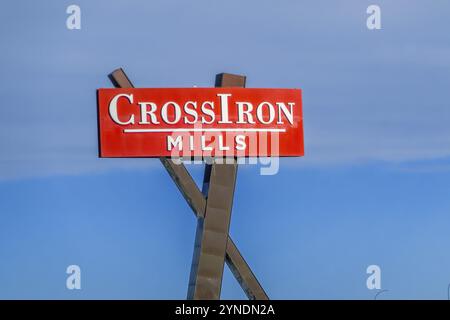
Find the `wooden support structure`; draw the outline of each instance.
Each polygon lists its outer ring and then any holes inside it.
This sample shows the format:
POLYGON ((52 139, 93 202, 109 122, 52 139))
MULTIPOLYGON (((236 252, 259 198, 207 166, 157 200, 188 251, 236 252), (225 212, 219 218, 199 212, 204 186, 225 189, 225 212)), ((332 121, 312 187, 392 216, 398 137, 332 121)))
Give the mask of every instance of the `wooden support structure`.
MULTIPOLYGON (((183 164, 177 164, 169 158, 161 157, 160 160, 164 166, 198 219, 196 241, 187 298, 194 299, 219 299, 222 281, 224 260, 250 300, 268 300, 267 295, 236 246, 228 234, 229 229, 237 170, 236 159, 232 159, 232 163, 206 165, 203 188, 201 192, 183 164)), ((216 86, 229 87, 245 87, 245 77, 231 74, 218 74, 216 78, 216 86)), ((128 88, 134 87, 122 69, 118 69, 108 75, 115 87, 128 88)))

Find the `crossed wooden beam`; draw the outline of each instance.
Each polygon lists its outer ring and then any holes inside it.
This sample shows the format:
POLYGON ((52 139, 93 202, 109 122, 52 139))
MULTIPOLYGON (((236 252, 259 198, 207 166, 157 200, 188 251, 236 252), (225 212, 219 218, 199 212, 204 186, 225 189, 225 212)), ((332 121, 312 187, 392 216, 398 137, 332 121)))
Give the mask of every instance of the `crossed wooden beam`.
MULTIPOLYGON (((224 261, 226 262, 231 271, 250 300, 269 300, 267 295, 229 235, 229 227, 237 170, 237 163, 235 158, 228 164, 207 164, 205 168, 202 191, 200 191, 184 165, 174 163, 169 157, 159 157, 162 163, 198 219, 197 229, 194 252, 188 291, 188 299, 219 299, 222 281, 224 261)), ((245 87, 245 76, 221 73, 216 76, 216 87, 245 87)), ((121 68, 112 72, 109 77, 115 87, 124 88, 133 88, 132 83, 121 68)))

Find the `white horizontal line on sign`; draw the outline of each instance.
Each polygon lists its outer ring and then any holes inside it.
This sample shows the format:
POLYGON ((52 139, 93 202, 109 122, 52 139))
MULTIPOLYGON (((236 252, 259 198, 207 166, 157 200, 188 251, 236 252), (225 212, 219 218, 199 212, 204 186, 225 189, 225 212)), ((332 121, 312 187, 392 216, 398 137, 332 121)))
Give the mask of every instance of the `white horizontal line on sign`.
POLYGON ((259 128, 213 128, 209 129, 193 128, 174 128, 172 129, 124 129, 124 133, 135 133, 158 132, 286 132, 286 129, 271 128, 267 129, 259 128))

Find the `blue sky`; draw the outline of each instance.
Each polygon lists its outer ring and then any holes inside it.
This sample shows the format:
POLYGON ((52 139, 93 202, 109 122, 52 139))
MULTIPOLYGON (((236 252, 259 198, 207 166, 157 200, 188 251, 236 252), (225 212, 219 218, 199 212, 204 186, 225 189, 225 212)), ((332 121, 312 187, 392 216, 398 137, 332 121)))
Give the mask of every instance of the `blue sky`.
MULTIPOLYGON (((372 299, 376 292, 366 289, 366 266, 377 263, 382 269, 383 299, 445 299, 450 281, 450 201, 448 196, 450 187, 450 80, 449 3, 445 1, 369 1, 353 0, 331 1, 95 1, 16 1, 1 5, 0 22, 2 72, 0 78, 0 298, 150 298, 185 299, 195 232, 195 218, 157 159, 97 159, 96 88, 112 87, 106 75, 119 66, 124 68, 137 87, 171 87, 212 86, 216 72, 246 74, 248 87, 299 87, 303 89, 305 138, 305 158, 282 159, 278 175, 261 177, 258 166, 240 166, 230 233, 272 299, 372 299), (70 291, 65 287, 67 265, 78 264, 82 271, 82 289, 70 291), (366 7, 378 3, 382 13, 382 30, 371 31, 366 28, 366 7), (71 3, 81 6, 82 30, 66 29, 66 9, 71 3)), ((222 298, 246 298, 226 268, 222 298)), ((201 180, 202 165, 188 166, 196 180, 201 180)))

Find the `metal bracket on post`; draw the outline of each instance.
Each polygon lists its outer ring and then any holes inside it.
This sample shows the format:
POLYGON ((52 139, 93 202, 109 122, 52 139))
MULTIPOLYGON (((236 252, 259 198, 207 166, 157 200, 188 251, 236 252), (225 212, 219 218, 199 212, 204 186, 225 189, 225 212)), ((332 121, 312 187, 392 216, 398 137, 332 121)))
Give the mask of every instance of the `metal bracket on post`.
MULTIPOLYGON (((225 260, 230 269, 249 299, 254 300, 269 300, 267 295, 243 257, 228 234, 229 222, 229 217, 231 213, 232 195, 234 192, 234 182, 233 184, 231 198, 229 205, 228 217, 219 220, 228 220, 228 224, 226 233, 220 232, 226 236, 226 251, 225 260)), ((161 156, 160 160, 195 214, 204 223, 205 212, 207 212, 207 200, 205 195, 199 189, 183 164, 175 164, 171 159, 161 156)), ((216 86, 245 86, 245 77, 226 74, 219 74, 216 78, 216 86)), ((120 68, 108 75, 115 87, 128 88, 134 87, 131 82, 122 69, 120 68)), ((208 181, 210 187, 211 179, 212 167, 206 165, 204 182, 208 181)), ((220 294, 220 288, 223 271, 223 261, 222 264, 222 271, 220 271, 220 283, 216 297, 211 297, 218 299, 220 294)), ((235 169, 227 169, 235 172, 232 176, 236 177, 237 164, 232 165, 235 169)), ((203 299, 200 297, 202 290, 192 290, 198 292, 197 298, 203 299)), ((213 205, 216 201, 210 201, 210 211, 213 210, 213 205)), ((220 169, 217 173, 218 177, 223 175, 220 169)), ((204 192, 209 193, 207 188, 204 183, 204 192)), ((194 256, 194 261, 200 261, 199 258, 194 256)), ((215 285, 213 290, 217 291, 217 285, 215 285)), ((220 184, 217 184, 217 189, 221 188, 220 184)), ((204 229, 204 224, 198 226, 204 229)), ((204 233, 198 234, 203 236, 204 233)), ((213 182, 217 179, 213 178, 213 182)), ((210 297, 204 297, 205 299, 210 297)))

